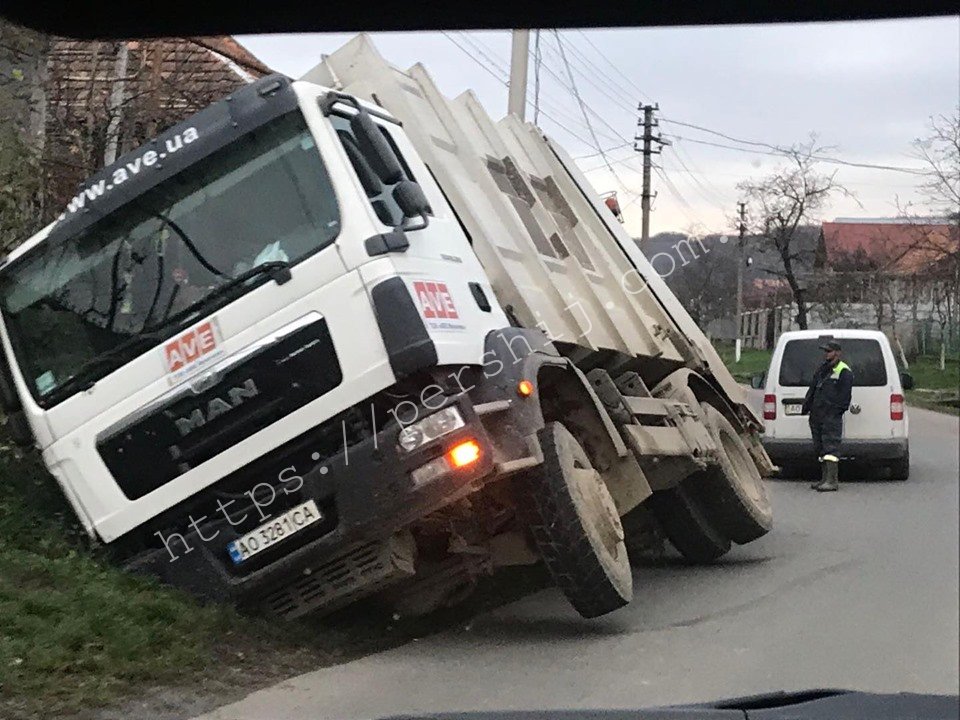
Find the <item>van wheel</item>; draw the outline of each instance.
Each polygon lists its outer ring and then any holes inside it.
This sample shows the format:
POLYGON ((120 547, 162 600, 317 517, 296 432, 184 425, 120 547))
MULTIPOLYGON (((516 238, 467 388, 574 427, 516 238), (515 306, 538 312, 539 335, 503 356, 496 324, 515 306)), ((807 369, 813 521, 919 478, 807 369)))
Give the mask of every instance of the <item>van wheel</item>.
POLYGON ((730 540, 721 533, 704 511, 697 499, 702 477, 703 470, 687 478, 677 487, 653 493, 645 503, 653 513, 668 540, 687 561, 694 563, 709 563, 719 558, 728 552, 731 546, 730 540))
POLYGON ((738 544, 744 544, 760 538, 771 529, 773 520, 771 503, 766 485, 748 450, 733 425, 713 406, 703 402, 701 406, 707 424, 719 447, 718 464, 704 471, 701 484, 703 490, 704 510, 722 533, 738 544))
POLYGON ((910 471, 910 460, 909 447, 901 458, 894 461, 889 465, 890 471, 890 476, 892 480, 901 481, 905 481, 909 479, 910 471))
POLYGON ((516 482, 520 493, 518 508, 531 533, 551 576, 573 606, 583 617, 590 618, 606 614, 627 604, 632 598, 632 576, 621 523, 615 504, 601 476, 593 467, 581 445, 561 422, 548 422, 538 435, 544 459, 541 465, 520 475, 516 482))

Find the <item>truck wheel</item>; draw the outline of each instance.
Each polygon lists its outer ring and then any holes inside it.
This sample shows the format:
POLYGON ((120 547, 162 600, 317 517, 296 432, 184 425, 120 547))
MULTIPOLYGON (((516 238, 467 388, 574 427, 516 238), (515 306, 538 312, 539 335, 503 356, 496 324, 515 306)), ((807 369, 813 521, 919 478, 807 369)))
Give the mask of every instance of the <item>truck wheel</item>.
POLYGON ((656 492, 646 501, 646 505, 651 509, 668 540, 685 559, 694 563, 710 563, 728 552, 731 546, 731 541, 718 530, 699 504, 696 498, 701 479, 701 473, 696 473, 674 488, 656 492))
POLYGON ((703 403, 702 408, 706 422, 719 446, 719 464, 704 471, 701 482, 704 510, 723 534, 738 544, 745 544, 765 535, 771 529, 773 520, 771 504, 766 486, 750 454, 733 425, 713 406, 703 403))
POLYGON ((900 458, 890 463, 890 479, 898 481, 905 481, 909 479, 910 471, 910 457, 908 448, 904 455, 900 458))
POLYGON ((573 606, 583 617, 590 618, 606 614, 627 604, 632 598, 632 576, 621 523, 615 504, 601 477, 574 436, 560 422, 548 422, 538 435, 544 458, 543 464, 516 478, 520 490, 519 509, 532 534, 551 576, 573 606))

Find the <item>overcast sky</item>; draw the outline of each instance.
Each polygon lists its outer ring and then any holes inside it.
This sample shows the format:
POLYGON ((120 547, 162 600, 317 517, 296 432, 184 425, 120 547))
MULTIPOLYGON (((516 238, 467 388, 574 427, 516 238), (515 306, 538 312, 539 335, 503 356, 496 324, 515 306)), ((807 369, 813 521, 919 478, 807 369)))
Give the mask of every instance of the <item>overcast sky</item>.
MULTIPOLYGON (((853 162, 918 168, 910 153, 910 141, 925 134, 929 115, 953 113, 960 102, 960 17, 919 20, 817 24, 648 29, 561 31, 561 38, 581 96, 597 115, 588 115, 601 145, 617 173, 615 178, 599 155, 580 160, 597 191, 617 190, 629 230, 639 236, 640 218, 641 157, 623 144, 635 135, 638 101, 660 103, 663 131, 674 142, 657 160, 671 186, 655 173, 652 232, 687 229, 696 224, 710 231, 727 231, 738 197, 736 182, 772 172, 783 159, 753 152, 758 146, 745 145, 699 130, 668 123, 667 118, 700 126, 740 139, 789 147, 815 132, 833 157, 853 162), (735 150, 704 145, 703 141, 741 147, 735 150)), ((507 90, 504 84, 510 49, 510 32, 376 33, 373 39, 383 55, 401 69, 422 61, 445 94, 452 97, 471 87, 496 120, 506 113, 507 90)), ((598 153, 572 94, 553 31, 540 32, 542 64, 540 76, 541 127, 576 157, 598 153)), ((857 200, 837 199, 824 216, 895 216, 897 203, 913 200, 916 177, 906 173, 839 166, 823 166, 838 171, 837 178, 856 193, 857 200)), ((251 51, 272 68, 297 78, 352 37, 346 33, 238 37, 251 51)), ((534 98, 532 62, 528 97, 534 98)))

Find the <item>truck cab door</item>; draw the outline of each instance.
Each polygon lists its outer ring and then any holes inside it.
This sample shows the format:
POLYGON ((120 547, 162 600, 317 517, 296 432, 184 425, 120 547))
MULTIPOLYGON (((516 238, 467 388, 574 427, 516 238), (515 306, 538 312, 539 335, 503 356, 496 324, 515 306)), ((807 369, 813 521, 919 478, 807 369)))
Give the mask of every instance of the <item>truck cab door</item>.
POLYGON ((498 302, 483 267, 474 253, 467 235, 436 181, 399 125, 379 118, 373 119, 400 161, 404 180, 418 184, 429 202, 431 212, 424 218, 406 218, 395 196, 396 185, 381 182, 365 161, 360 142, 350 128, 350 115, 333 111, 328 118, 343 150, 344 158, 354 171, 358 187, 366 197, 372 212, 372 232, 366 238, 356 238, 350 252, 369 291, 382 282, 398 277, 403 281, 437 350, 439 364, 475 364, 481 361, 484 340, 488 332, 510 325, 498 302))

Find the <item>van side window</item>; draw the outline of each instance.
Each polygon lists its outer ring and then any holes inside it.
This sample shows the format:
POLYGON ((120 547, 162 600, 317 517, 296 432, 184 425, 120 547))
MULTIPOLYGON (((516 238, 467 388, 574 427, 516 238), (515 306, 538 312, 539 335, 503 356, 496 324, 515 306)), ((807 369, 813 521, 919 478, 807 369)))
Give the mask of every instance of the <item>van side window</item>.
MULTIPOLYGON (((396 185, 386 185, 378 180, 374 185, 364 183, 364 190, 379 220, 385 225, 392 227, 398 227, 404 220, 403 213, 391 194, 396 185)), ((333 113, 328 117, 339 138, 356 173, 361 179, 372 174, 372 170, 367 165, 356 139, 351 130, 349 118, 333 113)), ((406 179, 413 181, 413 177, 403 156, 389 132, 381 126, 381 130, 400 161, 406 179)))

